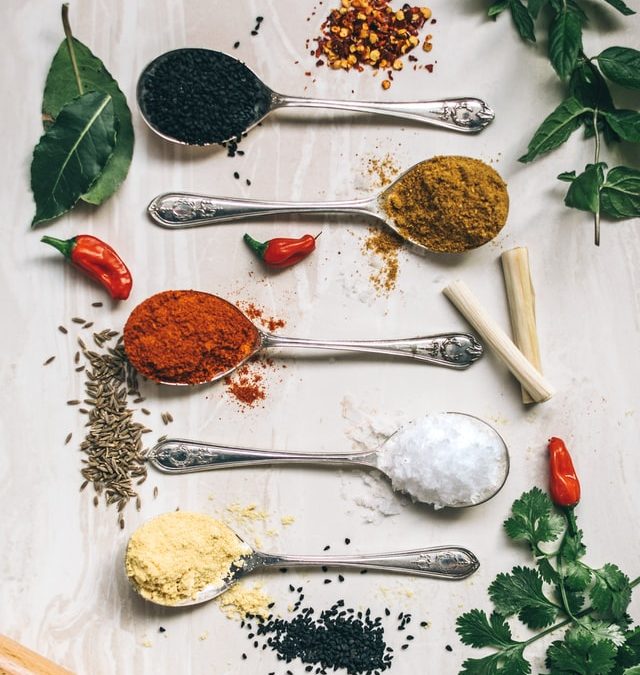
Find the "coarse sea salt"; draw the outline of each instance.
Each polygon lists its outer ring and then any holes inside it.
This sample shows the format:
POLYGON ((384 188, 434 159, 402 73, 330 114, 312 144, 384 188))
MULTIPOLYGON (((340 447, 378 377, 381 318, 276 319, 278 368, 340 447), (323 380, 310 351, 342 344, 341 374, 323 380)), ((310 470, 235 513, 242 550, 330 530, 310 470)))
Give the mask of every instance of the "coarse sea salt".
POLYGON ((432 504, 437 509, 447 506, 460 506, 479 503, 492 496, 502 485, 508 470, 508 458, 502 439, 489 425, 471 416, 443 413, 429 415, 405 424, 383 444, 379 451, 377 466, 391 478, 393 489, 408 493, 414 500, 432 504))

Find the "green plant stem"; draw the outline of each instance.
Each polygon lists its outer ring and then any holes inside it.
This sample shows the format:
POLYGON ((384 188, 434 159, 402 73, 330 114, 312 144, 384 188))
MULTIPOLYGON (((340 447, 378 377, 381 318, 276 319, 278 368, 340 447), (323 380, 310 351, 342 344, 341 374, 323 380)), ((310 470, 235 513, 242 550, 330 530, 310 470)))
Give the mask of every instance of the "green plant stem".
MULTIPOLYGON (((593 111, 593 118, 595 142, 594 164, 598 165, 600 154, 600 148, 601 144, 600 140, 600 136, 597 125, 598 119, 598 108, 596 107, 593 111)), ((594 216, 594 237, 595 241, 594 242, 596 246, 600 246, 600 214, 599 199, 598 201, 598 208, 594 216)))
POLYGON ((80 75, 73 43, 73 36, 71 30, 68 13, 69 9, 68 3, 64 3, 62 6, 62 20, 64 32, 66 37, 67 45, 76 81, 80 95, 84 94, 84 89, 80 75))

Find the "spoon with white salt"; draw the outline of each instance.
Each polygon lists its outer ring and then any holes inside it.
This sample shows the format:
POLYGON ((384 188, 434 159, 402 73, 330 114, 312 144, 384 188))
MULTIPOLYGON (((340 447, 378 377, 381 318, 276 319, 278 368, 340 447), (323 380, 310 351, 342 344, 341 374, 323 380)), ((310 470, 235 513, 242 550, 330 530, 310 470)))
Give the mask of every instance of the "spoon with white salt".
POLYGON ((309 453, 279 452, 232 447, 180 439, 168 439, 159 443, 148 452, 147 458, 153 466, 164 473, 179 474, 217 469, 280 463, 367 467, 377 469, 389 478, 394 489, 408 494, 415 501, 431 504, 437 509, 445 507, 456 508, 474 506, 485 502, 496 494, 505 483, 509 469, 509 456, 506 444, 494 428, 476 417, 460 412, 430 414, 401 426, 377 449, 350 453, 309 453))

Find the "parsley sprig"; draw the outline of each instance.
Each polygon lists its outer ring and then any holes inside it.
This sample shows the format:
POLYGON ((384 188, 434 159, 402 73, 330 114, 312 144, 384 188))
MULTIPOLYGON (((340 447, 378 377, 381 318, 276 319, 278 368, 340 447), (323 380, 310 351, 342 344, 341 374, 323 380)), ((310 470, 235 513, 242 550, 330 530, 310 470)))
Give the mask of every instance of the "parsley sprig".
POLYGON ((552 675, 640 675, 640 627, 631 628, 631 619, 627 613, 633 587, 640 583, 640 576, 632 581, 614 564, 608 563, 596 569, 585 562, 586 547, 573 510, 556 508, 547 494, 537 487, 525 493, 513 503, 511 516, 503 523, 508 538, 528 545, 535 561, 534 567, 516 566, 508 573, 499 573, 487 591, 495 610, 489 615, 482 609, 474 609, 457 618, 457 631, 463 643, 475 648, 491 648, 493 652, 480 658, 469 658, 464 663, 461 675, 525 675, 531 673, 531 665, 525 657, 525 649, 548 634, 565 629, 563 637, 551 643, 546 652, 546 665, 552 675), (515 617, 534 634, 526 640, 514 639, 509 619, 515 617))
MULTIPOLYGON (((625 166, 610 167, 601 160, 602 140, 606 144, 622 141, 640 144, 640 111, 616 108, 608 82, 630 89, 640 89, 640 51, 627 47, 613 46, 590 58, 583 51, 583 29, 589 18, 583 7, 594 5, 580 0, 493 0, 487 14, 494 19, 505 10, 509 10, 518 33, 525 41, 536 42, 535 23, 543 20, 548 23, 548 57, 557 74, 566 84, 566 98, 539 126, 520 161, 529 162, 561 145, 581 126, 584 130, 584 137, 594 141, 594 160, 581 172, 572 171, 560 173, 558 179, 571 183, 564 201, 567 206, 593 213, 596 245, 600 243, 600 220, 602 214, 617 220, 640 216, 640 170, 625 166)), ((636 13, 622 0, 603 0, 626 17, 636 13)))

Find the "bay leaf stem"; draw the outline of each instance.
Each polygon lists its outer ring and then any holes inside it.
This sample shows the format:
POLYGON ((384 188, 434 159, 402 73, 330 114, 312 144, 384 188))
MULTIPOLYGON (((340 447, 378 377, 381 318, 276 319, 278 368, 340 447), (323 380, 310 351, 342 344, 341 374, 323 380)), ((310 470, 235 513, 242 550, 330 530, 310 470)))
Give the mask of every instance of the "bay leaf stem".
POLYGON ((69 3, 62 3, 62 19, 63 27, 66 38, 68 50, 78 89, 80 95, 84 94, 84 87, 80 75, 73 43, 73 37, 70 25, 68 13, 69 9, 69 3))

